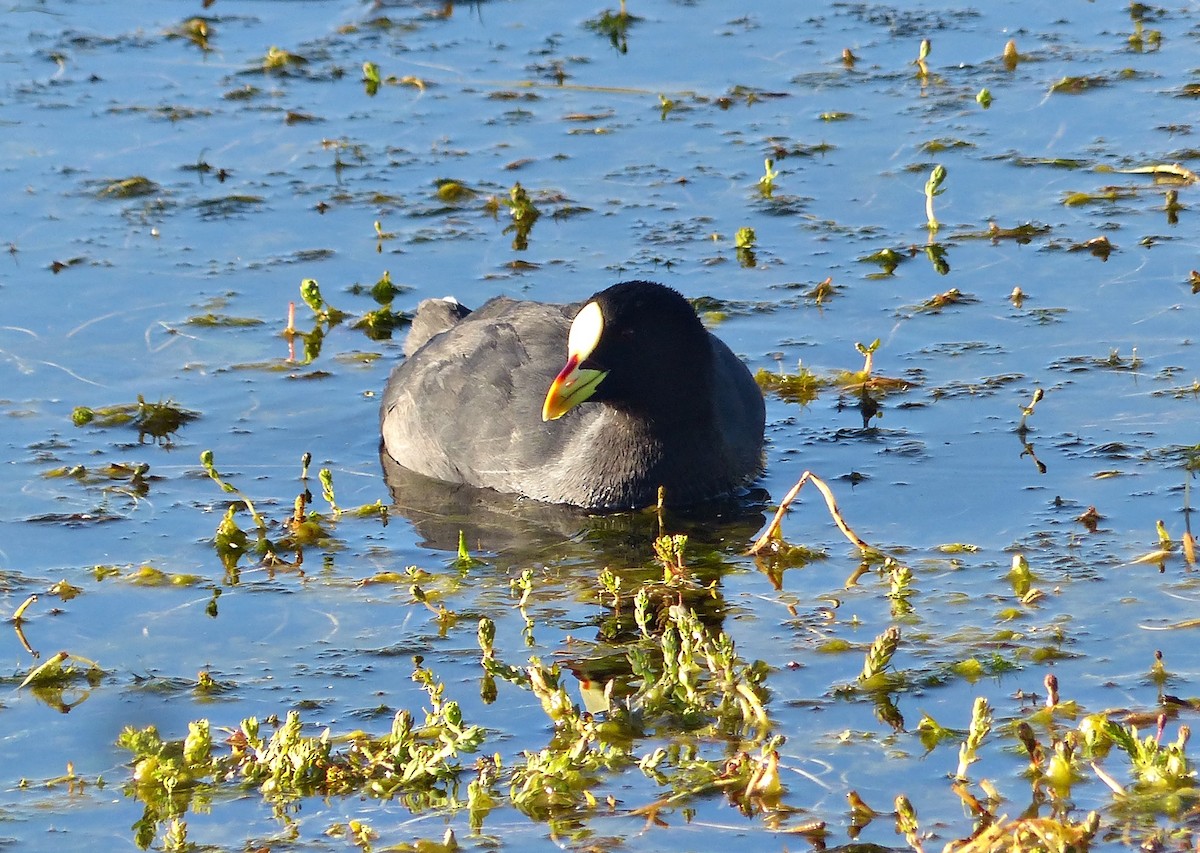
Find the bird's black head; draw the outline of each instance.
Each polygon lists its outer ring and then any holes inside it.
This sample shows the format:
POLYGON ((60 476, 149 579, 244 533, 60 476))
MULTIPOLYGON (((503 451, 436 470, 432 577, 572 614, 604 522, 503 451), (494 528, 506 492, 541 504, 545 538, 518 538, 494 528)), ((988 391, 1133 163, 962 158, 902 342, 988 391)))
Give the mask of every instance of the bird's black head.
POLYGON ((550 389, 543 410, 544 420, 554 419, 585 400, 607 403, 658 423, 686 420, 705 410, 710 398, 712 351, 709 336, 689 302, 675 290, 651 281, 626 281, 599 292, 586 301, 572 323, 568 344, 568 361, 550 389))

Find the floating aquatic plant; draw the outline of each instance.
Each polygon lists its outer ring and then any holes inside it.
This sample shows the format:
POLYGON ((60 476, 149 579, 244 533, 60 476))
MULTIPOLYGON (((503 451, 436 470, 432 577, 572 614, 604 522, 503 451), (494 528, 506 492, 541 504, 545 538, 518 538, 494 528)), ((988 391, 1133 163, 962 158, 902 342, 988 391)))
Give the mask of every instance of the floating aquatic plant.
POLYGON ((805 407, 817 398, 821 389, 827 386, 828 380, 819 379, 811 370, 800 364, 796 373, 775 372, 760 368, 755 375, 755 379, 761 389, 766 393, 773 394, 783 401, 797 403, 805 407))
POLYGON ((72 410, 72 422, 78 427, 90 425, 102 428, 124 425, 129 425, 138 431, 139 444, 149 435, 157 444, 170 445, 172 437, 186 424, 199 417, 198 413, 181 407, 169 399, 148 404, 140 394, 135 404, 122 404, 93 408, 81 406, 72 410))
POLYGON ((157 194, 160 190, 159 185, 145 176, 136 175, 130 177, 109 181, 97 193, 99 198, 126 199, 157 194))
POLYGON ((140 800, 147 809, 135 829, 139 840, 153 838, 160 824, 167 826, 194 806, 202 806, 218 786, 226 784, 259 792, 267 801, 284 804, 305 796, 353 793, 386 799, 403 795, 411 806, 422 802, 431 807, 457 803, 451 791, 463 769, 458 758, 476 751, 484 739, 484 729, 464 722, 458 703, 444 699, 444 687, 417 659, 412 678, 426 691, 431 705, 420 724, 407 709, 395 714, 390 731, 378 737, 355 731, 335 740, 328 729, 306 735, 299 713, 291 711, 284 722, 267 721, 275 730, 267 735, 257 717, 246 718, 221 746, 213 739, 209 720, 193 721, 183 741, 165 741, 154 727, 124 729, 117 744, 133 754, 132 780, 125 788, 126 795, 140 800))
POLYGON ((770 199, 773 193, 775 179, 779 177, 779 173, 774 168, 774 162, 770 157, 764 160, 764 173, 758 182, 758 187, 761 194, 764 198, 770 199))
POLYGON ((643 19, 628 12, 626 6, 626 0, 621 0, 619 11, 606 10, 596 17, 584 21, 585 28, 608 38, 614 48, 624 55, 628 49, 628 34, 631 27, 643 19))
POLYGON ((754 269, 757 265, 756 251, 757 237, 755 230, 750 227, 740 227, 735 234, 734 241, 735 252, 740 266, 746 269, 754 269))
POLYGON ((513 233, 513 249, 517 251, 524 251, 528 249, 528 240, 534 224, 541 215, 525 188, 518 182, 513 185, 505 202, 508 208, 512 222, 504 230, 504 234, 513 233))
POLYGON ((936 234, 941 226, 935 215, 933 201, 935 197, 945 192, 944 184, 947 174, 945 167, 939 164, 932 170, 924 188, 926 202, 925 206, 927 221, 927 227, 931 235, 936 234))

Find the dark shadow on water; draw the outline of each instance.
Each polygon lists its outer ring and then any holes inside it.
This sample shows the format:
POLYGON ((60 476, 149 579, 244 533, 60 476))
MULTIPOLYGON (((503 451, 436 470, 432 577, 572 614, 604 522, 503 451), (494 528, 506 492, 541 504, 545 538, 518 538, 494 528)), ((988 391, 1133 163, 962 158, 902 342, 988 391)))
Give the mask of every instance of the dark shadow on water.
POLYGON ((497 558, 501 564, 560 561, 575 558, 602 565, 615 561, 624 565, 641 560, 653 553, 653 542, 660 533, 686 534, 695 546, 729 553, 745 551, 766 522, 768 494, 762 489, 750 489, 743 495, 683 508, 664 510, 660 528, 660 516, 653 508, 642 511, 596 514, 571 506, 544 503, 490 490, 432 480, 397 465, 385 452, 380 454, 385 479, 394 503, 393 511, 411 521, 423 547, 452 552, 458 549, 460 530, 473 554, 484 552, 497 558))

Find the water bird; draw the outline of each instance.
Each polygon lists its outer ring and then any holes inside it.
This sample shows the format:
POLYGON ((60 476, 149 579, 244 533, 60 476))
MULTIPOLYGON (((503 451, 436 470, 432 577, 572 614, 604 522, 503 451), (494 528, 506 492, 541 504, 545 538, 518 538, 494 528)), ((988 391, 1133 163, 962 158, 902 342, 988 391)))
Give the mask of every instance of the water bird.
POLYGON ((635 509, 655 503, 661 485, 669 504, 691 504, 730 494, 753 480, 762 471, 765 410, 762 394, 745 364, 700 322, 691 304, 675 289, 649 281, 625 281, 598 292, 580 304, 562 305, 495 297, 473 312, 451 299, 421 301, 405 344, 406 359, 393 369, 383 394, 380 415, 382 451, 404 468, 434 479, 596 510, 635 509))

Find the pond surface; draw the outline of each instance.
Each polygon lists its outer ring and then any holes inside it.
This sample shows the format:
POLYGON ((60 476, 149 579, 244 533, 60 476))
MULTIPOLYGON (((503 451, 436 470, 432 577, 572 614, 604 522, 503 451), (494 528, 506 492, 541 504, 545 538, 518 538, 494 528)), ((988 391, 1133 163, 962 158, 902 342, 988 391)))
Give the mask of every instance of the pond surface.
POLYGON ((0 246, 0 406, 7 487, 0 498, 0 586, 7 615, 37 594, 5 637, 0 837, 10 849, 384 849, 453 832, 468 849, 798 849, 859 841, 933 849, 973 834, 983 817, 1100 819, 1097 848, 1156 840, 1194 847, 1197 798, 1189 768, 1148 789, 1124 751, 1083 744, 1088 714, 1151 731, 1165 706, 1164 747, 1194 722, 1196 575, 1183 550, 1197 448, 1195 164, 1198 9, 1024 2, 945 4, 630 2, 626 19, 614 8, 533 0, 475 3, 46 3, 10 3, 0 33, 0 246), (393 503, 378 457, 377 397, 401 352, 403 315, 424 298, 451 294, 473 306, 496 294, 567 303, 626 278, 652 278, 682 290, 752 370, 818 379, 815 399, 768 395, 766 494, 778 502, 807 468, 829 482, 853 530, 898 562, 866 567, 809 489, 782 522, 784 539, 815 552, 808 562, 746 555, 775 506, 752 495, 718 513, 665 516, 663 531, 685 534, 700 635, 732 638, 740 661, 766 663, 756 687, 767 717, 752 724, 650 715, 625 651, 659 646, 628 617, 637 584, 661 578, 653 513, 600 518, 400 484, 392 511, 333 516, 316 475, 329 468, 339 507, 393 503), (476 756, 461 754, 459 778, 399 796, 292 794, 210 777, 165 798, 116 740, 128 726, 179 742, 193 720, 209 720, 217 754, 247 716, 270 723, 298 710, 306 736, 386 735, 401 708, 421 720, 437 701, 413 677, 415 655, 484 736, 477 754, 499 757, 493 809, 480 819, 464 806, 476 756), (608 716, 620 723, 622 696, 637 696, 640 728, 605 743, 620 753, 559 804, 520 805, 509 790, 529 756, 563 740, 525 678, 488 687, 476 632, 481 616, 496 622, 495 658, 516 669, 557 663, 572 698, 589 673, 614 684, 608 716), (775 748, 783 790, 746 796, 692 778, 744 750, 756 761, 775 748), (258 536, 240 497, 254 503, 286 564, 249 554, 223 563, 212 541, 230 505, 252 544, 258 536), (104 421, 103 406, 135 408, 139 397, 199 415, 162 435, 104 421), (974 701, 982 696, 994 716, 964 783, 982 813, 951 790, 974 701), (391 339, 358 327, 385 272, 396 287, 391 339), (901 640, 882 678, 858 680, 869 646, 896 625, 901 640), (872 341, 877 413, 864 425, 861 385, 844 384, 872 341), (322 529, 304 539, 281 526, 307 486, 322 529), (319 318, 299 297, 308 278, 346 319, 319 318), (912 801, 920 828, 908 841, 889 813, 898 794, 912 801), (1030 720, 1045 759, 1033 774, 1015 724, 1030 720), (508 207, 518 183, 540 215, 526 229, 508 207), (939 164, 948 174, 931 204, 940 228, 927 227, 926 182, 939 164), (629 593, 618 612, 598 579, 607 567, 629 593), (62 650, 67 677, 23 683, 62 650), (846 804, 851 790, 882 815, 866 825, 846 804), (1048 673, 1058 677, 1060 705, 1042 714, 1048 673), (957 731, 933 741, 917 727, 924 717, 957 731), (1047 783, 1052 754, 1072 770, 1047 783), (77 406, 102 416, 76 427, 77 406), (476 565, 459 559, 459 530, 476 565))

